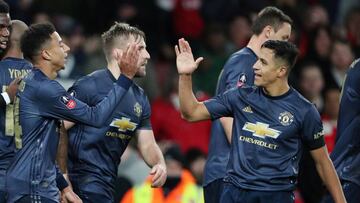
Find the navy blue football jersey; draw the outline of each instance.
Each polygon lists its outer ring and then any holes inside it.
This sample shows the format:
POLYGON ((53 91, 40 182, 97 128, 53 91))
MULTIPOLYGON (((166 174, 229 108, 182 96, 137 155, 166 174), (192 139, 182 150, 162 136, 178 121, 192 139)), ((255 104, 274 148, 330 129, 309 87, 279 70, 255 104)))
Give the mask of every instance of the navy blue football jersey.
POLYGON ((292 88, 286 94, 276 97, 271 97, 265 94, 262 88, 245 87, 243 88, 233 88, 205 102, 212 119, 226 116, 230 117, 234 117, 234 122, 232 134, 232 139, 229 162, 227 166, 227 174, 224 180, 232 183, 239 188, 263 191, 289 191, 295 188, 298 171, 299 160, 303 149, 303 144, 312 149, 316 149, 325 145, 323 137, 323 130, 320 116, 315 107, 292 88))
MULTIPOLYGON (((117 175, 117 169, 120 162, 120 158, 127 146, 131 138, 135 136, 135 132, 140 129, 151 130, 150 120, 150 107, 148 99, 143 90, 134 83, 129 89, 119 105, 116 108, 106 124, 97 128, 88 125, 80 124, 75 125, 69 132, 69 162, 68 166, 70 179, 75 191, 85 191, 105 195, 110 199, 113 199, 114 186, 114 182, 117 175)), ((91 106, 95 105, 103 99, 111 88, 116 80, 108 69, 102 69, 80 79, 68 91, 75 94, 76 98, 86 103, 91 106)))
MULTIPOLYGON (((0 109, 0 173, 0 191, 5 191, 5 177, 6 171, 15 153, 14 134, 14 123, 13 104, 8 104, 5 109, 0 109)), ((32 65, 27 61, 23 59, 9 57, 0 61, 0 84, 2 87, 2 92, 6 91, 7 86, 15 79, 24 77, 27 73, 31 71, 32 65)), ((16 143, 17 147, 21 147, 21 141, 16 137, 16 143)))
MULTIPOLYGON (((257 58, 256 54, 249 48, 245 47, 231 56, 225 65, 219 77, 217 87, 216 94, 220 94, 227 90, 237 86, 242 87, 246 85, 252 86, 254 82, 254 77, 253 66, 256 62, 257 58)), ((219 119, 215 119, 212 123, 208 158, 205 166, 204 177, 204 186, 215 180, 224 177, 226 173, 226 167, 228 162, 230 149, 230 145, 227 140, 224 130, 221 124, 219 119)))
POLYGON ((360 59, 357 59, 350 67, 347 74, 341 95, 341 99, 338 120, 336 142, 334 149, 331 154, 331 157, 340 179, 352 182, 360 186, 360 134, 359 136, 360 128, 360 59))
POLYGON ((17 151, 14 158, 7 171, 6 177, 8 197, 8 202, 14 202, 24 195, 29 195, 36 199, 40 196, 59 202, 59 191, 56 185, 56 168, 55 161, 59 139, 58 135, 59 119, 64 119, 76 122, 80 122, 99 127, 104 125, 133 82, 124 76, 120 76, 119 80, 115 83, 107 96, 101 102, 96 105, 91 107, 75 98, 70 94, 56 81, 50 79, 38 69, 33 69, 19 85, 17 96, 14 103, 15 137, 19 136, 22 141, 22 148, 17 151))

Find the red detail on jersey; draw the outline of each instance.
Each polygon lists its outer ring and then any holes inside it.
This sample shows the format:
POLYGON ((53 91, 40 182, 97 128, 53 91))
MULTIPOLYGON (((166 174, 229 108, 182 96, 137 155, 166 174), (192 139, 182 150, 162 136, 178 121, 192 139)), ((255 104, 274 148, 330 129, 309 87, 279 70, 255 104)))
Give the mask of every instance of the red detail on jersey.
POLYGON ((76 107, 76 102, 73 100, 69 100, 66 105, 68 107, 66 108, 72 109, 76 107))

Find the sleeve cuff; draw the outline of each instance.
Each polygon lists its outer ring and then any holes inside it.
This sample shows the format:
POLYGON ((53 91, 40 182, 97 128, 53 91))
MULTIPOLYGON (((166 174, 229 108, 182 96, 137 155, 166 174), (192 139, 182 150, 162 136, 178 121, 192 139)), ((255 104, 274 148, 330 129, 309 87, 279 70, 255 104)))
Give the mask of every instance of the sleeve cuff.
POLYGON ((133 81, 124 75, 122 74, 120 74, 120 76, 117 81, 116 83, 120 86, 127 90, 129 89, 133 82, 133 81))
POLYGON ((11 102, 10 98, 7 92, 2 92, 1 95, 6 103, 6 105, 10 104, 11 102))
POLYGON ((58 187, 60 191, 61 191, 68 186, 69 186, 66 180, 61 173, 56 177, 57 188, 58 187))

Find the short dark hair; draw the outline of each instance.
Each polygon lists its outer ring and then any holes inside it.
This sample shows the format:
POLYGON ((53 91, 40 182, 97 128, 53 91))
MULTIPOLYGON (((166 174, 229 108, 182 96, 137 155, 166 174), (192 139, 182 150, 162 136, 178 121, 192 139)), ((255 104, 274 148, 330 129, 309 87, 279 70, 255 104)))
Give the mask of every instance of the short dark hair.
POLYGON ((292 43, 284 41, 276 40, 268 40, 262 44, 261 48, 266 48, 271 49, 274 53, 274 58, 280 59, 286 62, 286 64, 288 67, 288 74, 290 71, 295 63, 299 52, 296 46, 292 43))
POLYGON ((275 32, 279 30, 283 23, 289 23, 291 26, 293 22, 289 16, 285 14, 279 9, 275 7, 268 6, 260 11, 251 28, 254 34, 257 35, 261 34, 262 30, 268 25, 274 28, 275 32))
POLYGON ((1 0, 0 1, 0 13, 9 13, 10 8, 9 7, 9 6, 5 1, 1 0))
POLYGON ((102 34, 103 46, 105 54, 108 57, 110 54, 112 48, 113 50, 115 40, 119 37, 127 37, 134 36, 136 40, 142 37, 145 41, 145 33, 138 28, 125 23, 114 22, 116 23, 114 25, 110 27, 110 29, 102 34))
POLYGON ((47 42, 51 40, 51 34, 52 34, 56 31, 53 25, 49 23, 40 23, 38 24, 34 24, 30 26, 28 30, 25 31, 21 38, 21 50, 23 53, 25 58, 31 61, 33 61, 35 56, 38 55, 43 45, 47 42))

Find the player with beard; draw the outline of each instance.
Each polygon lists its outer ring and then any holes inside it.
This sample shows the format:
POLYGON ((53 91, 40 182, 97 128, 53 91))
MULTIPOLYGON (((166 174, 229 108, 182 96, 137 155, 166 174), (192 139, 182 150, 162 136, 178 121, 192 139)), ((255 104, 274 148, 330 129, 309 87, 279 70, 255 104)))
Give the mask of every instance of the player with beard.
MULTIPOLYGON (((68 163, 69 177, 75 191, 84 202, 98 202, 109 203, 115 201, 113 196, 115 179, 117 175, 117 168, 120 162, 120 158, 132 138, 137 136, 139 149, 146 163, 152 168, 150 174, 153 175, 152 180, 152 187, 161 187, 164 183, 166 179, 166 168, 163 156, 155 141, 150 121, 150 105, 147 97, 142 88, 135 84, 132 84, 122 101, 108 118, 105 124, 97 128, 82 124, 77 124, 69 130, 69 159, 68 163)), ((115 82, 121 73, 116 60, 116 55, 120 52, 124 51, 128 43, 137 43, 139 52, 138 71, 135 77, 144 77, 146 74, 146 64, 150 57, 146 49, 145 34, 137 28, 124 23, 116 23, 111 28, 102 35, 104 50, 107 61, 107 68, 93 72, 89 75, 79 79, 69 90, 75 97, 91 106, 96 104, 104 98, 115 82)))
MULTIPOLYGON (((63 41, 52 25, 46 23, 44 24, 36 24, 29 27, 22 36, 21 41, 21 49, 25 58, 32 62, 34 69, 20 82, 17 95, 14 104, 14 129, 15 137, 21 138, 22 147, 16 152, 15 156, 6 173, 6 180, 8 196, 8 202, 59 202, 60 200, 56 179, 58 170, 55 163, 55 159, 58 146, 60 121, 64 119, 80 122, 99 127, 103 125, 111 114, 116 106, 120 104, 121 100, 132 84, 132 79, 137 71, 136 64, 138 57, 138 45, 131 42, 125 52, 117 54, 116 62, 121 64, 121 74, 118 80, 114 82, 113 88, 109 89, 107 97, 105 97, 96 105, 91 107, 78 100, 68 93, 65 90, 59 83, 54 80, 57 76, 59 71, 63 69, 66 61, 67 54, 70 49, 63 41)), ((82 202, 77 197, 74 202, 82 202)))

